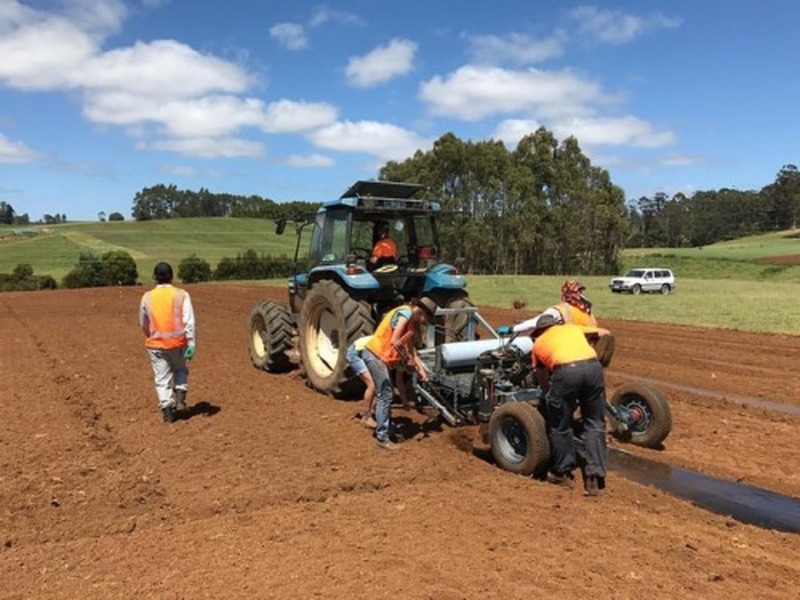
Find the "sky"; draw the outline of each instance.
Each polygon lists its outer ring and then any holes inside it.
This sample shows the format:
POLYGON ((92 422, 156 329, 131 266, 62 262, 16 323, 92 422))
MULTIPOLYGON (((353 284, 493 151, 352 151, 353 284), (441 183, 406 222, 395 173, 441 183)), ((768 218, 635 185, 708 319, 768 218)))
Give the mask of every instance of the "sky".
POLYGON ((357 179, 373 179, 388 160, 403 161, 450 131, 464 141, 502 140, 510 151, 523 136, 544 125, 560 141, 573 134, 592 164, 606 169, 628 198, 726 188, 755 191, 772 182, 783 165, 800 163, 800 3, 795 0, 664 0, 582 3, 563 0, 338 0, 329 2, 225 0, 0 0, 0 198, 35 221, 47 214, 65 214, 69 220, 97 220, 99 212, 119 212, 129 219, 135 193, 158 184, 283 201, 335 199, 357 179))

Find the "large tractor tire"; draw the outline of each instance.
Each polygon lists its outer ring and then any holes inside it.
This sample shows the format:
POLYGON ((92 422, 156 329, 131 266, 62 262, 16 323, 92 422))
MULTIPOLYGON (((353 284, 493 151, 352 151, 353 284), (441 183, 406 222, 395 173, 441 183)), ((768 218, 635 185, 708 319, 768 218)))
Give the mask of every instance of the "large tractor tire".
POLYGON ((524 475, 540 475, 546 472, 550 458, 550 446, 543 417, 535 407, 527 403, 511 403, 500 405, 493 413, 489 422, 489 441, 495 462, 502 468, 508 471, 524 475))
POLYGON ((369 304, 352 298, 342 287, 332 280, 322 280, 313 285, 306 296, 300 313, 299 340, 300 357, 309 385, 318 391, 340 398, 354 398, 363 391, 363 385, 358 377, 352 377, 348 371, 345 357, 348 345, 360 337, 373 333, 374 325, 369 304))
POLYGON ((248 330, 249 352, 252 364, 257 368, 270 372, 281 373, 292 369, 293 365, 290 359, 290 353, 293 347, 293 341, 296 336, 295 328, 289 311, 281 305, 271 301, 262 301, 252 311, 249 319, 248 330))
POLYGON ((629 415, 626 429, 615 428, 614 435, 620 440, 648 448, 660 448, 663 441, 669 434, 672 424, 671 413, 667 400, 661 391, 643 382, 628 382, 619 387, 614 393, 610 401, 611 405, 629 415))
MULTIPOLYGON (((435 323, 437 327, 437 332, 441 331, 442 335, 436 335, 437 343, 461 341, 467 341, 467 331, 469 320, 469 315, 465 314, 459 314, 442 317, 437 317, 435 323)), ((445 294, 440 292, 432 294, 432 298, 436 301, 437 305, 442 308, 468 308, 476 306, 469 299, 464 291, 453 294, 445 294)))

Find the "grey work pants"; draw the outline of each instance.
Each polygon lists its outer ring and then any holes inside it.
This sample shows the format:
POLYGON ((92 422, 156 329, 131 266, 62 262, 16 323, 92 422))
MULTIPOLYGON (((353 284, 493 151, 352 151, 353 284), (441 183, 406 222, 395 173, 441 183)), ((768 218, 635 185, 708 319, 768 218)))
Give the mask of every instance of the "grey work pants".
POLYGON ((577 467, 577 457, 573 425, 573 414, 579 405, 583 425, 586 459, 585 474, 605 477, 606 440, 605 427, 605 391, 602 367, 598 361, 593 360, 565 366, 554 371, 550 379, 550 388, 546 397, 547 420, 552 449, 553 466, 552 471, 559 474, 569 472, 577 467))
POLYGON ((174 405, 173 388, 186 391, 188 387, 188 376, 189 372, 186 360, 183 355, 186 348, 182 347, 167 350, 147 348, 153 372, 159 410, 174 405))

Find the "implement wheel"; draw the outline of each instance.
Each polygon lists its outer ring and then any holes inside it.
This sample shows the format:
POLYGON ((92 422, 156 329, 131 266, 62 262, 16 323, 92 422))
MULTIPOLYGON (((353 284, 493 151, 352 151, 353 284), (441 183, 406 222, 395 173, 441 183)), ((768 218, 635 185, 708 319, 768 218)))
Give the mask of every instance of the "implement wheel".
POLYGON ((493 413, 489 422, 489 440, 493 457, 499 466, 508 471, 524 475, 538 475, 546 471, 550 457, 550 446, 543 417, 537 409, 530 404, 510 402, 499 406, 493 413))
POLYGON ((617 408, 624 418, 627 429, 616 427, 614 433, 615 437, 623 441, 649 448, 660 448, 663 441, 669 434, 672 424, 670 408, 666 398, 659 389, 641 382, 629 382, 619 387, 614 393, 610 401, 611 405, 617 408))

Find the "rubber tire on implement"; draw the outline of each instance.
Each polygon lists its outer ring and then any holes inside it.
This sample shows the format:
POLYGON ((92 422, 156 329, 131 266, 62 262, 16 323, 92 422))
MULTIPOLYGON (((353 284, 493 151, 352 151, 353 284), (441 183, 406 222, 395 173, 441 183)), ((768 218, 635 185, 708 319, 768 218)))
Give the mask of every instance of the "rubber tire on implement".
POLYGON ((641 382, 628 382, 619 387, 614 393, 609 403, 616 408, 637 406, 646 412, 647 420, 643 428, 632 427, 627 431, 619 432, 615 427, 614 436, 623 441, 647 448, 660 448, 663 441, 670 434, 672 424, 671 413, 667 400, 660 390, 648 384, 641 382))
POLYGON ((300 357, 308 383, 312 388, 324 393, 343 398, 355 398, 364 390, 360 378, 349 376, 345 357, 348 346, 359 337, 373 333, 374 325, 369 304, 352 298, 342 287, 332 280, 322 280, 313 285, 306 296, 300 313, 299 342, 300 357))
POLYGON ((613 334, 607 334, 598 337, 596 341, 592 344, 596 352, 599 361, 604 368, 609 366, 615 350, 615 339, 613 334))
POLYGON ((263 301, 256 305, 249 318, 248 329, 248 341, 249 353, 252 364, 257 368, 270 372, 279 373, 288 371, 294 368, 287 353, 293 348, 293 339, 296 333, 291 316, 287 309, 281 305, 271 301, 263 301))
POLYGON ((524 475, 539 475, 545 472, 550 460, 550 446, 543 417, 535 407, 527 403, 510 402, 500 406, 493 412, 489 422, 489 440, 491 451, 496 463, 505 470, 524 475))

